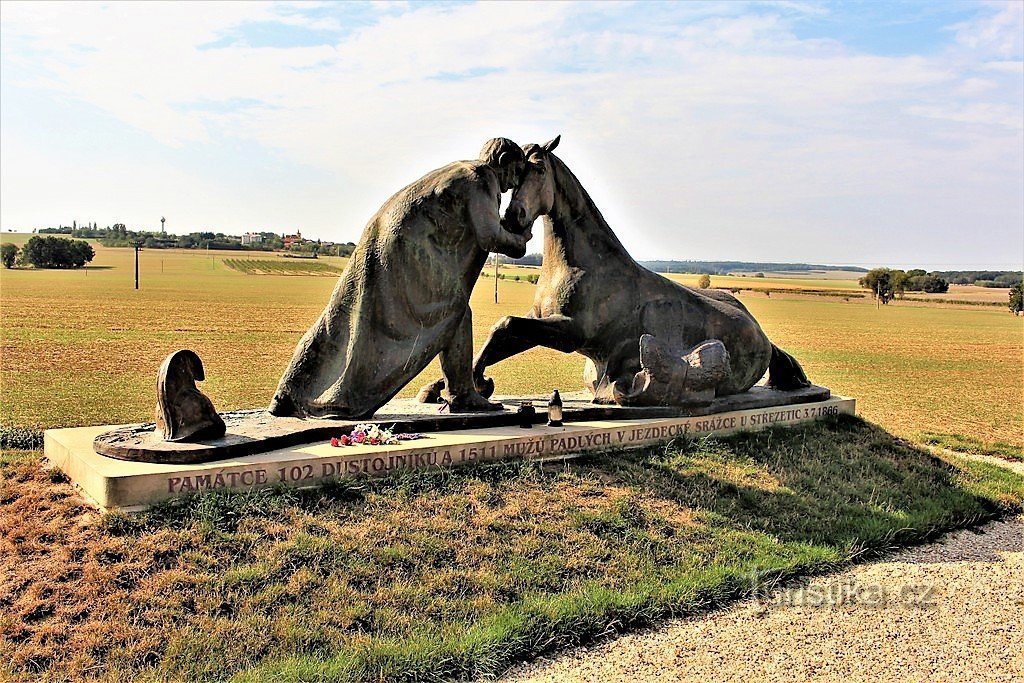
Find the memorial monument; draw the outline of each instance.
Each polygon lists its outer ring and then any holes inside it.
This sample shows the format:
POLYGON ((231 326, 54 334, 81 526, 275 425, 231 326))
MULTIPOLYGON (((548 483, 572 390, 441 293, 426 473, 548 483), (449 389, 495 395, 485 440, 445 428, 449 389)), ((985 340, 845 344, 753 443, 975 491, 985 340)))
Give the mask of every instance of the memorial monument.
POLYGON ((487 141, 477 160, 457 161, 427 174, 395 194, 371 218, 324 311, 299 342, 268 408, 219 413, 195 385, 206 377, 198 355, 188 349, 173 352, 160 366, 155 423, 47 430, 45 454, 102 507, 141 507, 185 492, 282 484, 310 486, 336 476, 379 475, 398 469, 462 464, 503 458, 566 458, 582 453, 653 445, 677 437, 796 423, 854 409, 854 400, 832 396, 827 388, 811 385, 797 361, 773 344, 744 305, 731 294, 719 290, 694 290, 642 268, 625 250, 582 185, 553 151, 561 139, 520 147, 504 137, 487 141), (544 219, 544 259, 532 309, 523 316, 506 316, 494 327, 474 359, 470 295, 489 252, 523 256, 536 218, 544 219), (501 397, 518 411, 489 400, 495 389, 485 370, 495 364, 539 345, 585 356, 584 394, 501 397), (422 388, 417 400, 391 400, 438 355, 444 376, 422 388), (514 190, 504 217, 499 215, 501 193, 514 190), (767 373, 767 385, 754 386, 767 373), (447 398, 440 413, 436 401, 447 398))

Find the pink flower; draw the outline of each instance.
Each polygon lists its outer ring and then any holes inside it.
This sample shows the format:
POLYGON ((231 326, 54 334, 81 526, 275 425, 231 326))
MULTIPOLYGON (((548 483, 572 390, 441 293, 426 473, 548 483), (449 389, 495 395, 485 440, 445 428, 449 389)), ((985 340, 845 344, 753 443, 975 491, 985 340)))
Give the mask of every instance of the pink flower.
POLYGON ((362 432, 354 432, 352 435, 352 442, 362 444, 366 439, 366 434, 362 432))
POLYGON ((368 441, 369 445, 379 445, 381 442, 380 438, 376 437, 370 437, 368 441))
POLYGON ((340 444, 340 445, 347 446, 351 444, 351 439, 346 435, 342 435, 338 440, 340 444))
POLYGON ((333 447, 338 447, 340 446, 340 442, 338 438, 334 437, 333 436, 330 440, 330 445, 333 447))

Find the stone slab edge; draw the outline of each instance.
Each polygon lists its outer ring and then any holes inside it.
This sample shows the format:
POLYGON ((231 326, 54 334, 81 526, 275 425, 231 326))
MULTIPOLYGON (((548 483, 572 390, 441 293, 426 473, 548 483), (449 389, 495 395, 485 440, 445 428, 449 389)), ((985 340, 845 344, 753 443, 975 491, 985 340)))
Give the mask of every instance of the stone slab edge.
POLYGON ((326 441, 199 464, 185 465, 123 461, 96 454, 92 440, 110 426, 46 430, 45 457, 77 484, 90 502, 102 509, 137 510, 184 494, 219 489, 247 490, 281 484, 302 487, 316 486, 329 479, 386 475, 399 470, 455 466, 512 459, 546 460, 570 459, 586 453, 637 448, 666 443, 674 438, 722 434, 780 425, 793 425, 840 413, 855 414, 855 400, 836 396, 823 401, 739 410, 706 415, 658 418, 582 421, 555 428, 539 425, 529 429, 508 426, 434 433, 425 439, 384 446, 331 447, 326 441))

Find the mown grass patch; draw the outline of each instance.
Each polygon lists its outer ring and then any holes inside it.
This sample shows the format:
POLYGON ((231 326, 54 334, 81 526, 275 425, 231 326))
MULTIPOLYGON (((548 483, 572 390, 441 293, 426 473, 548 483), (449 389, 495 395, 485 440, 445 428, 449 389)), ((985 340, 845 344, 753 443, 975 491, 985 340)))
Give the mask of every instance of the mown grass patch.
POLYGON ((616 631, 722 604, 772 580, 816 572, 1019 508, 1024 500, 1024 479, 1000 468, 955 458, 943 461, 857 418, 842 418, 809 426, 672 444, 667 448, 597 456, 567 464, 506 463, 458 470, 406 473, 382 480, 339 481, 317 490, 282 489, 200 496, 162 505, 142 515, 97 515, 77 501, 69 484, 42 471, 32 455, 5 463, 0 484, 0 531, 12 550, 0 558, 0 658, 9 676, 73 678, 85 671, 102 680, 428 680, 496 674, 517 661, 616 631))

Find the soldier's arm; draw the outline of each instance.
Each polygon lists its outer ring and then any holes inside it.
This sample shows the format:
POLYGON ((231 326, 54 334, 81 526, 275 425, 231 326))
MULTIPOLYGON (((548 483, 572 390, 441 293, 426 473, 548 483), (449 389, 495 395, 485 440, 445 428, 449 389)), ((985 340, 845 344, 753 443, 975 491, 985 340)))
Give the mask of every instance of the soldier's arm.
POLYGON ((471 186, 468 207, 469 219, 480 247, 486 251, 502 253, 514 258, 519 258, 525 255, 529 235, 518 235, 504 229, 501 225, 497 186, 494 181, 481 179, 481 182, 471 186))

